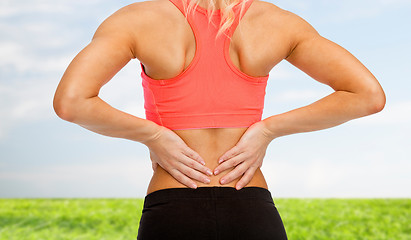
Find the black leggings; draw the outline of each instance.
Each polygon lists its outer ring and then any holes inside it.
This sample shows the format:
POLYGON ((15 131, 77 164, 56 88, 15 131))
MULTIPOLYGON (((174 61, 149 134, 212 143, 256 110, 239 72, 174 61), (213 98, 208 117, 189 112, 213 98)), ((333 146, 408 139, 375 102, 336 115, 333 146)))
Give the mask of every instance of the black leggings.
POLYGON ((139 227, 137 240, 171 240, 175 239, 182 240, 232 240, 286 240, 287 238, 283 223, 274 203, 270 192, 266 189, 258 187, 246 187, 240 190, 230 187, 200 187, 196 189, 186 188, 172 188, 159 190, 146 195, 139 227))

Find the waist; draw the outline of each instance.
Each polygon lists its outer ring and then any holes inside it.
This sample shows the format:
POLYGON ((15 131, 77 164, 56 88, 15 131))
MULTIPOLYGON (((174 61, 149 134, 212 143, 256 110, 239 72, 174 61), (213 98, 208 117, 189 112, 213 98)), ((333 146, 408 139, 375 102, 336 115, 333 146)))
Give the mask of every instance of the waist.
POLYGON ((200 187, 196 189, 184 188, 172 188, 164 189, 153 192, 149 194, 145 197, 144 206, 147 207, 153 206, 160 203, 167 202, 171 200, 188 199, 212 199, 216 200, 221 199, 260 199, 269 201, 273 201, 271 193, 268 189, 259 187, 246 187, 239 190, 229 187, 220 187, 214 186, 212 187, 200 187))
MULTIPOLYGON (((165 170, 159 166, 158 166, 152 177, 149 185, 147 191, 147 195, 156 191, 165 189, 178 188, 189 188, 179 182, 165 170)), ((206 187, 228 187, 235 188, 236 183, 240 180, 241 177, 236 179, 230 183, 224 184, 220 184, 219 180, 234 168, 222 172, 217 175, 209 177, 211 181, 209 184, 207 184, 194 180, 193 180, 199 188, 206 187)), ((261 188, 268 189, 266 181, 260 169, 257 169, 253 177, 249 183, 244 187, 257 187, 261 188)))

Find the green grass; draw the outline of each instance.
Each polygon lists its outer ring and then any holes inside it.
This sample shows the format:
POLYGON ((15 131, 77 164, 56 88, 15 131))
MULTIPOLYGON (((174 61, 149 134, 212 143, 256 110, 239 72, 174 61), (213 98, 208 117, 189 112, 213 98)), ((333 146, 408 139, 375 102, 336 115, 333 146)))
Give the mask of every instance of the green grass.
MULTIPOLYGON (((75 240, 85 239, 89 240, 100 239, 136 239, 138 225, 143 203, 143 199, 0 199, 0 240, 53 239, 62 240, 66 239, 75 240)), ((411 199, 275 199, 274 201, 283 221, 290 240, 328 239, 337 240, 366 239, 385 240, 394 240, 411 239, 411 199)))
POLYGON ((0 201, 0 240, 24 240, 41 239, 78 240, 82 239, 86 240, 103 239, 111 240, 118 239, 136 239, 139 221, 143 200, 139 199, 4 199, 0 201))
POLYGON ((276 206, 279 211, 284 223, 288 236, 290 240, 298 240, 302 239, 311 240, 323 239, 342 240, 411 240, 411 199, 278 199, 274 199, 276 206))

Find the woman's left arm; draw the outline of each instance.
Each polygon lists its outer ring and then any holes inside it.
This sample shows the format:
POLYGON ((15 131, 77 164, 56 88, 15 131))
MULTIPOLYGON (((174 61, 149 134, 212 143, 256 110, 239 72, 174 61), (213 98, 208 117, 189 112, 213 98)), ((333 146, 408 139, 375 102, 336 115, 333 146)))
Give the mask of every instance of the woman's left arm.
POLYGON ((382 110, 385 105, 385 94, 378 81, 368 69, 356 58, 341 46, 319 35, 315 29, 303 19, 294 14, 290 13, 290 26, 293 44, 290 53, 285 59, 292 64, 316 80, 333 88, 335 92, 309 105, 267 118, 250 126, 236 145, 220 157, 220 164, 215 170, 221 172, 231 167, 237 166, 219 181, 227 183, 241 177, 235 188, 240 189, 250 182, 256 170, 261 167, 267 146, 272 140, 281 136, 324 129, 336 126, 353 119, 376 113, 382 110))

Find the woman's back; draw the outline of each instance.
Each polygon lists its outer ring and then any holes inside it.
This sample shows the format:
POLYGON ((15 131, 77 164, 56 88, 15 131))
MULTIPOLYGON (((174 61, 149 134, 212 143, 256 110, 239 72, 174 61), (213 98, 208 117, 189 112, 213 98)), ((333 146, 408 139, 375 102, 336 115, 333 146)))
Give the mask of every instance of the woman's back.
POLYGON ((214 30, 208 32, 203 16, 201 31, 194 36, 192 29, 182 13, 181 0, 158 0, 132 4, 118 11, 107 19, 96 32, 91 43, 78 54, 67 69, 56 91, 54 106, 57 114, 62 118, 103 135, 128 139, 143 143, 149 148, 154 172, 145 201, 139 228, 139 239, 287 239, 284 227, 260 169, 268 145, 273 139, 287 135, 324 129, 339 125, 347 121, 381 111, 385 104, 385 95, 379 83, 368 69, 350 53, 338 45, 320 36, 307 22, 295 15, 264 1, 246 1, 248 8, 233 34, 230 46, 216 40, 216 48, 212 47, 214 30), (329 85, 335 92, 309 105, 260 120, 264 101, 265 86, 269 71, 284 58, 319 82, 329 85), (141 62, 146 114, 146 119, 139 118, 113 108, 98 97, 99 89, 134 57, 141 62), (200 55, 205 57, 198 58, 196 41, 200 35, 200 55), (205 183, 206 173, 212 169, 214 174, 208 172, 211 182, 205 183))
MULTIPOLYGON (((144 6, 144 16, 136 16, 139 26, 136 30, 137 59, 145 66, 145 72, 151 77, 155 79, 166 79, 175 77, 189 66, 194 57, 196 45, 192 29, 182 13, 170 0, 160 0, 156 1, 137 3, 144 6), (140 24, 143 19, 143 26, 140 24)), ((241 71, 251 76, 266 76, 274 66, 286 57, 292 49, 292 43, 287 35, 287 23, 284 21, 288 12, 280 9, 270 3, 254 0, 243 17, 233 34, 230 46, 229 54, 233 64, 241 71)), ((140 5, 137 10, 139 15, 143 9, 140 5)), ((133 7, 130 7, 131 12, 133 7)))
MULTIPOLYGON (((139 24, 136 28, 136 48, 137 58, 144 66, 144 72, 151 78, 157 80, 174 78, 187 69, 194 58, 196 51, 196 41, 193 31, 182 12, 169 0, 161 0, 148 2, 136 3, 140 6, 129 6, 131 12, 135 11, 139 12, 131 15, 138 16, 135 22, 139 24), (144 16, 140 15, 142 9, 144 9, 144 16), (146 19, 142 24, 141 19, 146 19)), ((287 28, 284 22, 287 12, 278 8, 270 3, 254 0, 235 29, 229 47, 229 56, 233 65, 240 71, 250 76, 256 77, 267 76, 272 68, 287 56, 292 49, 292 43, 285 32, 287 28)), ((176 134, 180 136, 188 146, 198 153, 205 160, 207 168, 214 169, 218 166, 218 159, 237 143, 247 128, 241 127, 237 128, 212 128, 173 130, 176 134)), ((148 193, 164 188, 185 187, 161 167, 156 170, 148 189, 148 193)), ((232 170, 232 168, 210 178, 211 182, 207 184, 196 181, 197 186, 236 186, 236 180, 224 185, 219 182, 220 178, 232 170)), ((248 186, 257 186, 267 188, 264 178, 259 168, 248 186)), ((202 14, 198 11, 193 14, 202 14)), ((200 11, 204 9, 199 5, 200 11)))

